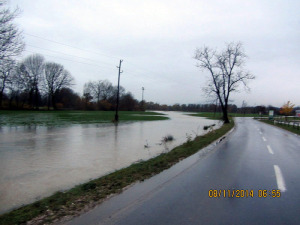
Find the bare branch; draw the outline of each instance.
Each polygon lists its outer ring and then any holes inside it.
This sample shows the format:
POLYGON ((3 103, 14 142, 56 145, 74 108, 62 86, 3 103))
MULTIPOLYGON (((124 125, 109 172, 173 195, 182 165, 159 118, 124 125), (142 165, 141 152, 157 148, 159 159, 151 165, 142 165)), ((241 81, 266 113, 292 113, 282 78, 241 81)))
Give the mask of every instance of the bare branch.
POLYGON ((45 87, 48 97, 48 109, 50 106, 50 101, 52 101, 52 104, 55 109, 56 107, 55 95, 63 88, 67 88, 71 86, 74 79, 73 78, 69 72, 65 70, 63 66, 59 64, 51 62, 49 62, 45 64, 45 74, 44 72, 45 80, 45 87))
POLYGON ((12 13, 9 9, 5 8, 5 4, 4 2, 0 2, 0 60, 6 60, 14 57, 20 54, 23 50, 25 45, 24 46, 23 38, 21 35, 21 33, 13 22, 13 21, 19 13, 19 9, 15 9, 12 13))
POLYGON ((247 57, 244 52, 241 43, 229 43, 223 51, 218 53, 217 51, 205 47, 201 49, 197 49, 194 58, 198 61, 197 67, 203 70, 206 70, 210 72, 209 84, 203 90, 208 94, 212 94, 216 95, 219 100, 222 107, 224 120, 228 122, 227 112, 227 108, 229 100, 230 93, 238 91, 238 87, 242 84, 246 88, 248 88, 247 83, 250 80, 256 78, 248 72, 246 72, 242 69, 245 63, 245 58, 247 57))

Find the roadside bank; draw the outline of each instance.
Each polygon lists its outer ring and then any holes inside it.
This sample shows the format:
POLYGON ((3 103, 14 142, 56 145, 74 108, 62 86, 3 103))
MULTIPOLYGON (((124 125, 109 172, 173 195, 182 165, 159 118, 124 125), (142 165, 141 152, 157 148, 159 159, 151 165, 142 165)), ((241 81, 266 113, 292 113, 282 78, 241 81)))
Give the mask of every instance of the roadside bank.
POLYGON ((284 124, 280 124, 278 123, 274 124, 274 122, 269 120, 257 120, 259 121, 273 126, 286 130, 295 134, 300 135, 300 131, 298 126, 296 127, 295 127, 291 125, 289 126, 284 124))

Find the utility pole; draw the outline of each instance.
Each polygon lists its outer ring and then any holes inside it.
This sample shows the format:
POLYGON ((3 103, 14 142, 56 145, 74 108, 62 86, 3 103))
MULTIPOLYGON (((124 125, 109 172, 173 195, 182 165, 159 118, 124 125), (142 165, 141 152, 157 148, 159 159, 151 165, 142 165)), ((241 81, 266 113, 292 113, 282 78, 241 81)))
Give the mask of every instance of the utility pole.
POLYGON ((123 60, 120 60, 119 64, 120 65, 116 67, 119 69, 118 76, 118 83, 117 98, 117 103, 115 117, 115 122, 118 122, 119 120, 118 112, 119 102, 119 95, 120 79, 120 74, 124 72, 122 71, 121 70, 121 64, 123 60))
POLYGON ((146 110, 144 108, 144 92, 145 88, 143 86, 142 88, 142 111, 146 110))
POLYGON ((143 103, 144 95, 144 90, 145 90, 143 86, 142 89, 142 101, 143 103))

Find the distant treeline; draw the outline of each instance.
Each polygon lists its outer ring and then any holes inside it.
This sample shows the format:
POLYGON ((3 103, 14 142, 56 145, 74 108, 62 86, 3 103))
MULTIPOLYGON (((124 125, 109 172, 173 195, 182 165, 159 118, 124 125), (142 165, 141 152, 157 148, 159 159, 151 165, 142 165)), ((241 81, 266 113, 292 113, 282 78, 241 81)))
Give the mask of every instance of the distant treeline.
MULTIPOLYGON (((153 110, 172 111, 176 111, 197 112, 222 112, 221 107, 220 105, 216 104, 183 104, 165 105, 161 105, 157 103, 150 102, 146 102, 146 109, 149 110, 153 110)), ((274 110, 275 115, 276 114, 280 114, 279 113, 280 108, 271 106, 243 106, 239 108, 234 104, 230 104, 228 107, 228 112, 231 113, 252 114, 260 114, 264 115, 268 114, 269 110, 274 110)))
MULTIPOLYGON (((84 86, 84 91, 82 96, 72 90, 74 79, 70 73, 60 64, 53 62, 47 62, 41 54, 33 54, 20 61, 12 60, 4 60, 0 61, 0 109, 40 110, 65 109, 88 110, 115 110, 117 94, 117 87, 112 85, 112 83, 106 80, 102 80, 86 83, 84 86)), ((144 105, 136 100, 130 92, 126 92, 124 88, 120 86, 120 110, 125 110, 129 111, 136 110, 145 110, 144 105)))

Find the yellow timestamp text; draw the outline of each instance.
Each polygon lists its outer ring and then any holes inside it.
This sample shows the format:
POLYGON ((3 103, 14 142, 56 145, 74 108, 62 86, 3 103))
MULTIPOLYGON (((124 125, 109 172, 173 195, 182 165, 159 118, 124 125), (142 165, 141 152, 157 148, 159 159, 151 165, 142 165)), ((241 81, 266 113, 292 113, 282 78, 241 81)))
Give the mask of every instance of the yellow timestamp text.
POLYGON ((208 192, 208 196, 211 198, 246 198, 250 197, 252 198, 256 196, 260 198, 265 198, 269 197, 273 198, 277 198, 281 197, 281 192, 279 189, 275 189, 269 190, 263 189, 255 191, 251 189, 250 190, 244 189, 232 189, 234 190, 229 189, 225 190, 226 189, 218 189, 220 190, 214 189, 210 189, 208 192))

